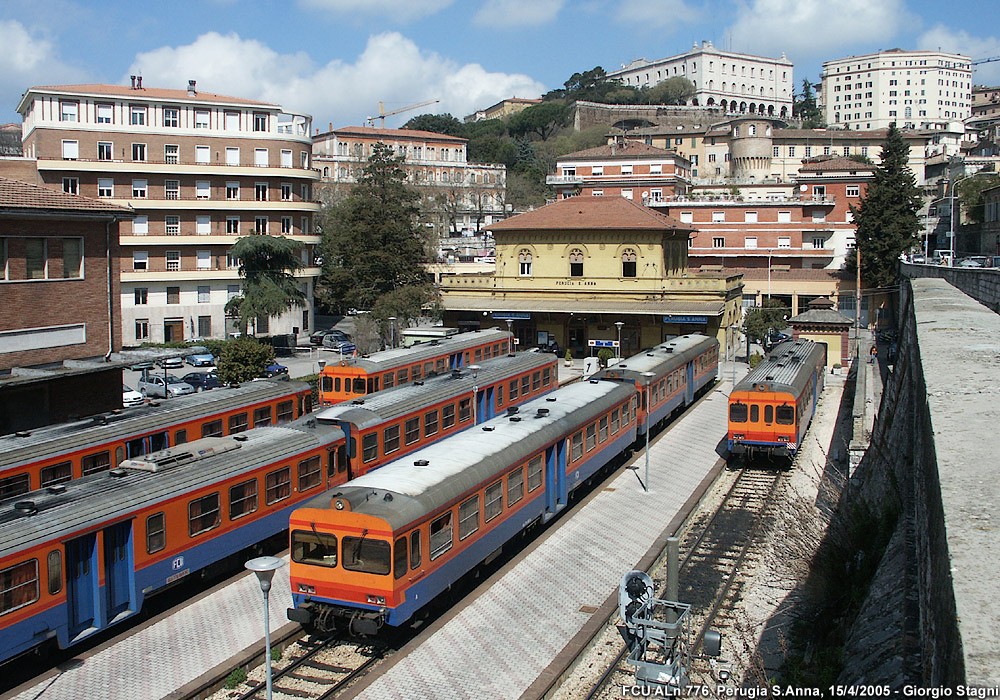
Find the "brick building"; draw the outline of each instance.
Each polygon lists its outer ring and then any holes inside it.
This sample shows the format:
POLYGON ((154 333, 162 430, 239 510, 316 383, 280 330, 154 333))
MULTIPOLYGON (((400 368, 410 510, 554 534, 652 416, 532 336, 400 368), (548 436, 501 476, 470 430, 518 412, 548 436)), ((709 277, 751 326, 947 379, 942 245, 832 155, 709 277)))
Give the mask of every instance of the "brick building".
POLYGON ((556 174, 547 176, 546 182, 556 190, 559 199, 575 196, 619 196, 637 201, 653 201, 686 193, 690 184, 690 161, 674 152, 635 141, 617 140, 607 145, 559 156, 556 166, 556 174))
MULTIPOLYGON (((86 85, 31 87, 19 102, 24 156, 34 161, 39 181, 52 188, 131 207, 137 215, 121 232, 122 259, 120 270, 124 345, 205 337, 224 337, 235 328, 224 312, 226 302, 241 291, 237 262, 227 252, 239 236, 264 233, 287 236, 299 244, 304 268, 297 273, 308 304, 273 319, 258 319, 257 333, 307 332, 311 327, 313 284, 320 271, 313 263, 313 249, 321 240, 313 231, 312 219, 319 206, 312 198, 312 188, 319 175, 311 168, 310 116, 282 111, 277 105, 198 91, 193 80, 186 90, 141 87, 141 78, 130 86, 86 85)), ((0 173, 24 164, 2 163, 0 173)))

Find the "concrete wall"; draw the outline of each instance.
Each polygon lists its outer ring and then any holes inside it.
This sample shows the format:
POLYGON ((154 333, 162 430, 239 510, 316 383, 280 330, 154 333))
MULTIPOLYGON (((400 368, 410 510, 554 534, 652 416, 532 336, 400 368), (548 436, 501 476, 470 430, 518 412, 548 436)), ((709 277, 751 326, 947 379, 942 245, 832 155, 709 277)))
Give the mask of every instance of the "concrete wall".
POLYGON ((902 275, 911 278, 938 278, 943 279, 975 300, 996 312, 1000 312, 1000 270, 992 269, 949 267, 932 265, 904 264, 900 265, 902 275))

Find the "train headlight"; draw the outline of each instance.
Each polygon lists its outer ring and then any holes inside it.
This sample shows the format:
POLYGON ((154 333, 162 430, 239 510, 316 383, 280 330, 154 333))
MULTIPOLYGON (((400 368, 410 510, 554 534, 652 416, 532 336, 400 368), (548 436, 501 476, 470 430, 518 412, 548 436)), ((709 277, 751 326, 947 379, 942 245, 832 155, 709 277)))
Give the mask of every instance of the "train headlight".
POLYGON ((791 441, 789 436, 785 436, 779 435, 776 439, 780 442, 787 442, 791 441))
POLYGON ((313 594, 315 593, 315 588, 314 586, 302 583, 297 583, 298 592, 302 593, 313 594))
POLYGON ((367 601, 369 604, 380 605, 385 605, 385 600, 384 596, 377 596, 369 594, 367 597, 367 601))
POLYGON ((743 434, 735 433, 731 436, 733 440, 741 440, 745 439, 745 435, 743 434))

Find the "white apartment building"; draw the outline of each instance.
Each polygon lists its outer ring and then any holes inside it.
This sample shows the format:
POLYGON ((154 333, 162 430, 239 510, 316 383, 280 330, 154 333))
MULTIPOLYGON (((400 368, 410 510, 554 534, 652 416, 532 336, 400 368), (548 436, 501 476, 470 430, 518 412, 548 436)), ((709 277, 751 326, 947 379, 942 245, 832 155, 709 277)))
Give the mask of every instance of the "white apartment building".
POLYGON ((686 53, 652 61, 637 59, 617 70, 607 72, 609 77, 620 79, 624 84, 636 87, 652 86, 669 78, 679 76, 692 81, 696 91, 690 102, 692 106, 717 107, 729 112, 756 114, 785 118, 791 116, 794 96, 793 64, 783 53, 779 60, 720 50, 709 41, 703 41, 700 47, 696 44, 686 53))
POLYGON ((319 206, 313 199, 312 188, 320 173, 311 169, 311 116, 283 111, 278 105, 198 91, 193 80, 186 90, 143 87, 134 77, 132 87, 102 84, 31 87, 19 102, 24 156, 33 160, 39 181, 47 186, 132 208, 137 216, 120 230, 122 339, 124 345, 203 338, 223 338, 236 327, 223 311, 227 301, 241 292, 239 264, 228 252, 239 236, 264 233, 286 236, 298 244, 304 267, 296 274, 308 303, 277 318, 256 320, 257 334, 304 333, 311 329, 313 285, 321 270, 314 265, 313 249, 322 239, 314 233, 312 219, 319 206))
POLYGON ((930 51, 908 51, 893 49, 887 51, 824 62, 821 93, 823 114, 828 126, 860 130, 885 128, 894 121, 900 128, 921 129, 945 129, 952 122, 960 122, 970 117, 972 105, 972 76, 971 59, 961 55, 930 51))

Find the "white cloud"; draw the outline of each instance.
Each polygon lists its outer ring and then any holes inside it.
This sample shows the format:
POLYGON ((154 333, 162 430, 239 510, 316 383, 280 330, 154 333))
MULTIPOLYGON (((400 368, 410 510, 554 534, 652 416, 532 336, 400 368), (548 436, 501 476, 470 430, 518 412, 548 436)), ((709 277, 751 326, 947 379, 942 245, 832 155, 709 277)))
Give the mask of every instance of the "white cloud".
POLYGON ((244 40, 235 34, 221 35, 211 31, 186 46, 160 48, 137 56, 127 74, 141 70, 146 86, 183 88, 189 79, 196 79, 200 90, 278 103, 285 108, 313 114, 316 126, 325 131, 328 121, 336 126, 361 125, 365 117, 376 113, 379 100, 384 102, 386 111, 430 99, 439 99, 440 103, 387 120, 386 127, 399 126, 415 114, 449 112, 458 118, 510 96, 534 97, 545 91, 545 86, 526 75, 487 72, 480 64, 459 64, 435 53, 421 50, 413 41, 394 31, 371 36, 364 51, 351 64, 339 59, 318 67, 306 54, 279 54, 257 40, 244 40))
MULTIPOLYGON (((32 32, 17 20, 0 20, 0 45, 3 49, 0 53, 0 94, 11 95, 19 95, 32 85, 47 85, 78 82, 84 80, 83 72, 67 65, 58 58, 53 42, 37 32, 32 32)), ((17 105, 10 104, 8 109, 13 110, 17 105)), ((0 116, 0 122, 7 120, 0 116)))
POLYGON ((731 38, 733 51, 749 52, 776 57, 783 51, 799 60, 803 57, 818 57, 829 60, 849 55, 845 47, 860 45, 890 47, 887 43, 910 21, 902 0, 839 0, 835 8, 826 0, 751 0, 740 5, 736 22, 722 35, 731 38))
POLYGON ((487 27, 506 28, 536 26, 553 21, 565 4, 565 0, 485 0, 473 19, 474 24, 487 27))
MULTIPOLYGON (((939 50, 951 53, 957 53, 975 59, 988 58, 1000 56, 1000 39, 992 36, 986 37, 976 37, 963 30, 957 30, 941 25, 936 25, 918 38, 918 49, 939 50)), ((1000 60, 974 66, 973 84, 996 85, 1000 80, 1000 60)))
POLYGON ((621 0, 615 15, 616 20, 628 23, 640 28, 651 29, 649 28, 661 29, 677 28, 679 24, 687 23, 698 20, 700 13, 695 9, 687 5, 684 0, 621 0))
POLYGON ((452 4, 455 0, 299 0, 303 7, 316 9, 342 15, 347 14, 355 15, 359 14, 378 15, 402 22, 406 22, 434 14, 452 4))

